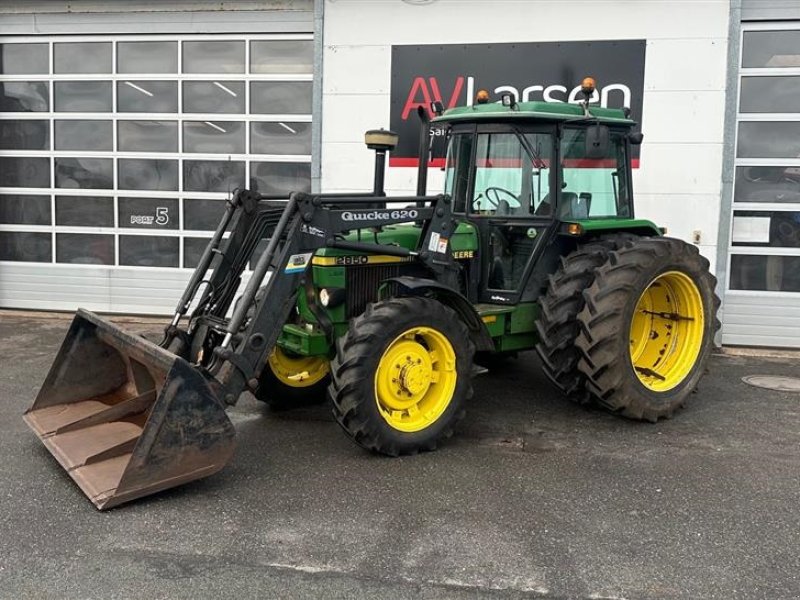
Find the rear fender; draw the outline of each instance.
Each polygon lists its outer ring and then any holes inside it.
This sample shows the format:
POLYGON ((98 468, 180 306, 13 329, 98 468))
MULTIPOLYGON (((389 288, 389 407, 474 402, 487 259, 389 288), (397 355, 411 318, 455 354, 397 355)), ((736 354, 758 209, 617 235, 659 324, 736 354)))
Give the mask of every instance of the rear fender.
POLYGON ((584 238, 619 233, 629 233, 641 236, 659 236, 664 234, 664 230, 651 221, 644 219, 635 219, 609 218, 607 219, 597 219, 566 221, 562 222, 558 230, 559 234, 574 237, 568 230, 570 224, 576 224, 580 226, 581 230, 581 236, 584 238))

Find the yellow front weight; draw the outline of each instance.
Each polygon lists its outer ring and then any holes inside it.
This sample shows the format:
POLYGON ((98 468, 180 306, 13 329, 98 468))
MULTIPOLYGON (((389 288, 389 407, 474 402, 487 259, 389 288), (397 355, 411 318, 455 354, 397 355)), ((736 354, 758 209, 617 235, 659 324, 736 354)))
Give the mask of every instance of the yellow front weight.
POLYGON ((446 410, 454 394, 457 380, 456 355, 452 345, 444 334, 430 327, 414 327, 397 336, 388 346, 379 360, 375 375, 375 396, 379 412, 386 422, 394 429, 405 432, 421 431, 436 422, 446 410))
POLYGON ((325 357, 315 356, 293 356, 288 354, 282 349, 276 346, 268 359, 269 366, 276 378, 287 386, 300 388, 309 387, 324 379, 329 371, 329 362, 325 357))

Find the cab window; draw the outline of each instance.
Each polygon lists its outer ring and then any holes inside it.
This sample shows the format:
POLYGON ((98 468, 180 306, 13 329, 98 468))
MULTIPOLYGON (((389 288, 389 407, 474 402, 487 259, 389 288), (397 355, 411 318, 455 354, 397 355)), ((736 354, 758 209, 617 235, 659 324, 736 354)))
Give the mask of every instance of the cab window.
POLYGON ((559 196, 558 215, 560 219, 582 219, 619 217, 628 218, 632 216, 629 189, 625 139, 623 133, 611 131, 609 137, 610 141, 606 155, 599 158, 586 158, 586 130, 566 128, 563 133, 561 143, 562 187, 559 196))
POLYGON ((523 217, 547 215, 550 209, 549 196, 550 169, 552 149, 552 138, 551 134, 531 133, 522 136, 512 132, 497 133, 481 133, 477 135, 473 185, 470 207, 472 213, 477 215, 523 217))
POLYGON ((453 205, 453 211, 457 213, 465 213, 467 192, 469 180, 469 169, 473 139, 473 132, 452 135, 448 144, 445 162, 445 176, 444 193, 452 197, 453 205))

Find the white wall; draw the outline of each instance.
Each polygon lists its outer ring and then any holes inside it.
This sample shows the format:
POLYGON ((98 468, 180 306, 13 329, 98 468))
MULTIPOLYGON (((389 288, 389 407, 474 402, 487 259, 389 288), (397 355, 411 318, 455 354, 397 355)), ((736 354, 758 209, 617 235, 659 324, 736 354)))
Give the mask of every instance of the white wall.
MULTIPOLYGON (((694 230, 700 231, 700 249, 711 262, 714 273, 720 204, 728 17, 728 0, 695 0, 687 3, 670 0, 534 0, 440 0, 419 5, 395 0, 326 0, 324 23, 322 170, 322 191, 352 191, 372 188, 372 156, 362 143, 365 129, 389 126, 391 55, 391 44, 473 43, 631 39, 647 39, 643 117, 645 140, 641 153, 641 168, 634 173, 637 217, 652 219, 675 236, 691 241, 694 230)), ((392 167, 386 179, 389 193, 414 193, 415 169, 392 167)), ((436 170, 430 176, 429 191, 442 183, 436 170)))

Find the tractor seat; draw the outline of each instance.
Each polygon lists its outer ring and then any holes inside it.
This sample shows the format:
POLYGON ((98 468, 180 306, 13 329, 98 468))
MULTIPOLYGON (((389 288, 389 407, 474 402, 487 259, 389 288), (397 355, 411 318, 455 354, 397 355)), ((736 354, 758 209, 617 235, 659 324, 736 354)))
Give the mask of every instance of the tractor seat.
POLYGON ((565 191, 560 193, 560 200, 558 213, 559 219, 575 218, 572 209, 573 205, 578 201, 578 197, 577 193, 565 191))
MULTIPOLYGON (((589 217, 589 213, 591 202, 591 195, 587 194, 578 195, 577 193, 563 190, 560 194, 558 217, 560 220, 579 219, 584 219, 589 217)), ((544 216, 550 214, 551 208, 550 194, 547 194, 534 213, 538 216, 544 216)))

